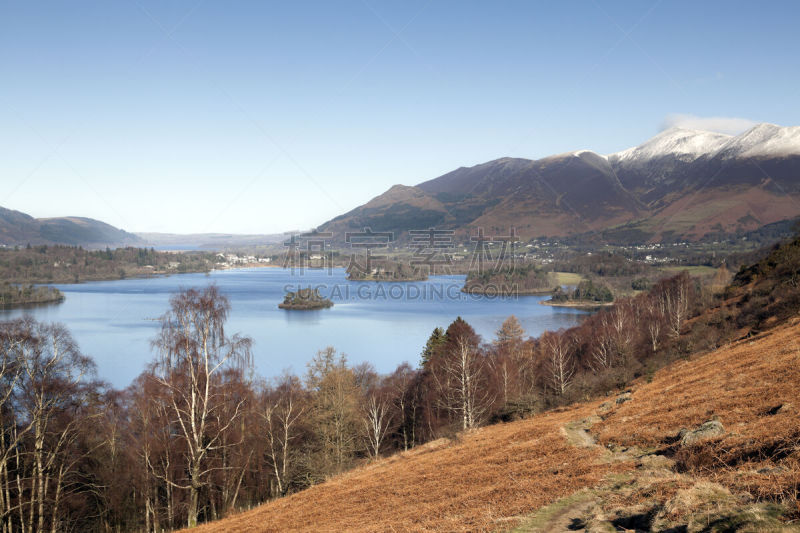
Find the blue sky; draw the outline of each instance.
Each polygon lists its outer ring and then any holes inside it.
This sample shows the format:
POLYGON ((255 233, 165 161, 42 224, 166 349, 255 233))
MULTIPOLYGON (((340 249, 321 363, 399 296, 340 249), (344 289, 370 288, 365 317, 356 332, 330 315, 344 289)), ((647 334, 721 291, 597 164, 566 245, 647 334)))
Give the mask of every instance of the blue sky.
POLYGON ((607 154, 641 143, 668 124, 697 123, 727 128, 731 119, 799 125, 800 43, 796 36, 800 5, 795 2, 507 2, 372 1, 278 2, 146 1, 0 2, 0 205, 40 216, 79 215, 98 218, 130 231, 263 233, 312 227, 368 200, 396 183, 415 184, 457 168, 505 156, 534 158, 583 147, 607 154))

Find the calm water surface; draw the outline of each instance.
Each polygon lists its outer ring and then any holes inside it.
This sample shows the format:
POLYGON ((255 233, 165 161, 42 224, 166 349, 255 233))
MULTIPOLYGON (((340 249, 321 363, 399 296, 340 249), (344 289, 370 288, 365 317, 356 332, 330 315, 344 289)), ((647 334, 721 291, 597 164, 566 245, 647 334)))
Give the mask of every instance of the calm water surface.
POLYGON ((556 329, 577 324, 585 313, 577 310, 544 306, 537 303, 545 297, 493 298, 468 296, 457 291, 463 284, 463 276, 436 276, 424 282, 398 283, 348 282, 342 269, 305 271, 302 276, 277 267, 218 271, 207 274, 185 274, 159 278, 95 282, 56 286, 67 295, 64 303, 30 309, 0 310, 0 320, 28 314, 40 320, 61 322, 69 328, 83 351, 97 362, 100 377, 119 387, 126 387, 154 356, 149 343, 158 330, 157 318, 166 311, 170 294, 181 288, 200 287, 215 283, 230 300, 232 308, 226 331, 243 333, 252 337, 256 371, 263 376, 275 376, 286 368, 303 374, 307 361, 320 349, 330 345, 347 354, 351 363, 369 361, 381 372, 389 372, 405 360, 416 366, 423 346, 434 326, 445 327, 460 314, 488 342, 504 319, 513 313, 519 318, 528 335, 536 336, 547 329, 556 329), (277 308, 287 288, 293 288, 317 286, 336 303, 333 308, 317 311, 285 311, 277 308))

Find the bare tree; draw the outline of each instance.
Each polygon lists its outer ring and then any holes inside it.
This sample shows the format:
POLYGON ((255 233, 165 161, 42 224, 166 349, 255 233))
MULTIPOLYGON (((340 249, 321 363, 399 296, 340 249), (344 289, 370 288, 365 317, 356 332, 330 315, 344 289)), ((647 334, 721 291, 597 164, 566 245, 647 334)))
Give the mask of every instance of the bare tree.
POLYGON ((33 420, 29 420, 25 427, 20 427, 15 411, 12 404, 16 389, 22 378, 23 365, 19 363, 23 353, 23 345, 31 340, 30 321, 18 320, 0 324, 0 398, 0 519, 2 523, 4 532, 12 529, 10 517, 14 504, 9 486, 10 475, 9 466, 9 457, 16 448, 21 439, 33 426, 33 420))
POLYGON ((522 343, 525 332, 516 316, 510 315, 503 323, 496 333, 494 344, 502 349, 511 353, 518 351, 522 343))
POLYGON ((299 435, 296 429, 305 410, 302 385, 296 376, 285 375, 275 388, 264 392, 261 415, 265 423, 265 434, 267 445, 267 461, 274 474, 279 495, 285 495, 288 489, 290 475, 292 468, 293 446, 299 435))
POLYGON ((616 364, 624 366, 628 363, 628 359, 633 348, 633 343, 635 336, 637 321, 637 314, 630 304, 630 301, 626 299, 616 303, 602 315, 603 322, 607 330, 611 335, 613 346, 613 355, 616 360, 616 364))
POLYGON ((144 375, 139 377, 129 389, 129 420, 128 425, 129 439, 138 464, 145 473, 139 477, 140 483, 136 486, 144 501, 143 512, 146 533, 160 531, 160 524, 157 499, 158 485, 164 476, 151 472, 160 461, 156 458, 164 447, 159 444, 159 428, 163 426, 158 421, 158 409, 153 396, 158 392, 153 390, 156 385, 150 376, 144 375))
POLYGON ((207 483, 207 476, 214 469, 209 460, 209 455, 225 446, 223 435, 241 416, 244 399, 235 400, 235 404, 224 419, 216 415, 225 408, 225 391, 223 385, 223 375, 228 368, 247 368, 250 364, 250 338, 237 336, 229 337, 225 335, 224 327, 230 307, 228 300, 213 285, 202 290, 190 289, 174 294, 170 301, 170 310, 161 318, 162 330, 152 344, 159 352, 152 376, 163 388, 180 439, 184 445, 188 478, 184 483, 168 481, 171 485, 189 491, 189 501, 187 516, 187 527, 194 527, 197 523, 200 492, 207 483))
POLYGON ((608 324, 604 317, 601 316, 598 324, 593 333, 591 353, 592 358, 591 367, 596 371, 602 371, 611 368, 614 362, 614 344, 613 337, 609 330, 608 324))
POLYGON ((653 353, 658 349, 662 334, 662 331, 665 325, 665 304, 664 299, 650 295, 646 295, 642 300, 645 314, 645 319, 647 322, 647 337, 651 346, 653 353))
POLYGON ((332 346, 320 351, 308 365, 307 384, 312 397, 311 425, 316 437, 316 453, 314 459, 321 462, 311 470, 323 476, 340 472, 348 466, 356 450, 359 434, 359 422, 358 401, 361 395, 353 370, 347 366, 346 357, 338 354, 332 346))
POLYGON ((692 292, 692 279, 686 270, 683 272, 672 278, 661 282, 659 286, 659 295, 662 300, 663 307, 667 320, 670 332, 673 338, 679 338, 683 325, 688 317, 692 292))
POLYGON ((363 420, 369 451, 373 458, 377 458, 380 453, 381 447, 392 422, 392 416, 389 403, 385 398, 380 397, 377 393, 369 394, 364 410, 363 420))
POLYGON ((516 317, 512 314, 503 323, 496 333, 496 337, 493 343, 495 350, 494 356, 490 360, 490 365, 496 378, 502 394, 503 403, 508 403, 510 397, 518 395, 521 384, 523 380, 527 365, 530 361, 524 357, 524 330, 516 317))
MULTIPOLYGON (((75 475, 78 464, 87 452, 78 450, 75 445, 79 437, 79 431, 94 414, 91 408, 91 399, 98 396, 98 384, 90 379, 96 371, 92 361, 81 354, 67 330, 61 325, 39 323, 31 319, 26 319, 11 327, 11 332, 6 331, 7 346, 14 346, 14 363, 20 373, 13 377, 14 389, 5 391, 6 401, 12 401, 11 412, 15 418, 11 423, 9 440, 13 443, 14 465, 14 480, 4 471, 2 492, 6 503, 12 502, 12 490, 16 489, 15 509, 21 531, 26 532, 49 530, 53 532, 69 527, 62 522, 61 505, 71 489, 70 478, 75 475)), ((9 459, 8 450, 4 450, 3 458, 9 459)))
POLYGON ((402 450, 407 450, 416 442, 416 432, 418 401, 415 384, 419 383, 419 374, 406 363, 402 363, 386 380, 398 420, 398 429, 402 438, 402 450))
POLYGON ((542 336, 541 341, 545 354, 550 384, 555 393, 559 395, 564 395, 572 384, 572 380, 575 372, 575 364, 572 344, 570 340, 564 332, 545 332, 542 336))
POLYGON ((462 430, 471 429, 478 425, 491 403, 491 398, 486 385, 486 368, 484 356, 477 347, 467 338, 462 336, 457 338, 454 345, 437 365, 433 373, 443 402, 443 407, 460 418, 462 430))

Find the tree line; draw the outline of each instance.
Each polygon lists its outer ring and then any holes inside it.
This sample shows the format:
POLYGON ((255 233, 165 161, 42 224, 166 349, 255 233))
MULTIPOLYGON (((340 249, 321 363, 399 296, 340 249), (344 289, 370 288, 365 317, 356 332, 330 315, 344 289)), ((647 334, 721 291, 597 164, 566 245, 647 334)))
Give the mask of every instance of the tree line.
POLYGON ((17 246, 13 248, 0 247, 0 278, 9 282, 19 284, 42 283, 77 283, 82 281, 120 279, 127 277, 146 276, 176 272, 208 272, 216 261, 215 254, 203 252, 170 253, 157 251, 152 248, 140 248, 130 247, 100 250, 89 250, 79 247, 60 245, 29 245, 24 247, 17 246))
POLYGON ((51 287, 36 286, 31 284, 23 285, 12 284, 4 281, 0 286, 0 308, 5 308, 13 306, 58 302, 63 300, 64 296, 57 288, 51 287))
POLYGON ((126 390, 115 390, 97 379, 94 362, 81 353, 66 327, 25 318, 0 324, 0 530, 5 531, 160 531, 198 524, 306 488, 367 461, 490 423, 505 421, 624 387, 628 381, 681 354, 682 335, 688 321, 702 309, 703 291, 687 273, 658 282, 649 292, 619 301, 573 328, 528 339, 516 317, 509 317, 487 343, 459 317, 446 328, 434 328, 415 366, 405 362, 388 374, 380 374, 368 363, 353 365, 333 347, 323 348, 311 359, 303 375, 286 374, 267 380, 254 375, 251 338, 225 330, 230 303, 215 286, 174 293, 152 344, 154 356, 143 373, 126 390))

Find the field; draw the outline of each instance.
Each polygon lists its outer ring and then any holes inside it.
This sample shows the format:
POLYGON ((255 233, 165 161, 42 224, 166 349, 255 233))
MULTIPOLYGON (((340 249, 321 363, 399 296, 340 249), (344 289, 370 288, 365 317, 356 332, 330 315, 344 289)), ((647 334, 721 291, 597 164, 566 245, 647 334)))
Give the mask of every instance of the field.
POLYGON ((717 269, 709 266, 697 265, 695 266, 668 266, 661 269, 666 275, 674 275, 679 273, 684 270, 688 271, 691 276, 710 276, 717 273, 717 269))
POLYGON ((548 531, 595 524, 628 529, 677 527, 691 532, 713 524, 764 530, 789 527, 777 520, 797 513, 797 490, 800 485, 800 390, 800 320, 795 320, 770 332, 673 365, 656 373, 649 382, 638 382, 627 393, 550 412, 516 422, 486 427, 451 440, 443 439, 367 465, 306 490, 203 527, 199 531, 488 531, 493 530, 548 531), (714 417, 725 428, 721 435, 682 447, 679 431, 694 429, 714 417))
POLYGON ((572 273, 568 272, 552 272, 551 276, 555 279, 556 284, 561 285, 576 285, 581 282, 584 278, 579 274, 572 273))

